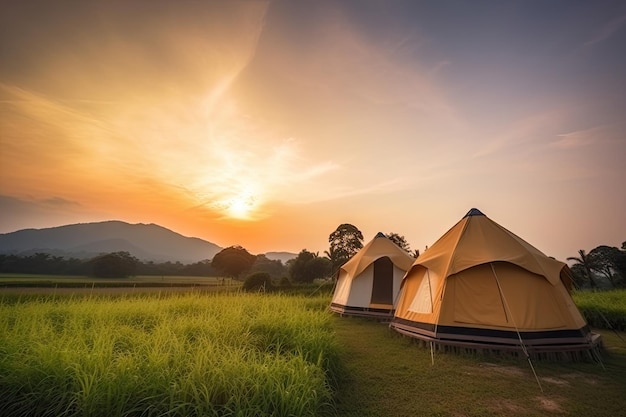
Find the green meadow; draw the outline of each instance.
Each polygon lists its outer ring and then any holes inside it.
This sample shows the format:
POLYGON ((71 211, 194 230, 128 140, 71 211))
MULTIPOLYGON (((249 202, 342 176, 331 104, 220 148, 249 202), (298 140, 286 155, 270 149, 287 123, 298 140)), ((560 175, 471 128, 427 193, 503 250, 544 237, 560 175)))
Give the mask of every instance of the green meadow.
MULTIPOLYGON (((414 341, 390 330, 386 324, 369 320, 334 316, 327 311, 330 293, 312 287, 299 289, 292 294, 247 294, 236 291, 204 292, 200 291, 95 295, 88 290, 81 294, 0 295, 0 394, 3 416, 511 416, 577 415, 594 416, 623 415, 626 410, 626 333, 602 329, 606 347, 602 364, 591 362, 563 363, 535 362, 536 380, 526 360, 518 359, 432 353, 414 341)), ((601 300, 624 300, 626 292, 595 293, 595 304, 602 306, 601 300)))
POLYGON ((2 415, 9 416, 231 416, 316 416, 331 404, 332 388, 327 377, 337 365, 337 345, 332 333, 332 319, 325 311, 326 297, 265 296, 227 293, 218 296, 193 293, 162 296, 36 298, 32 300, 10 298, 0 305, 0 396, 3 400, 2 415))
POLYGON ((576 304, 591 326, 601 328, 620 330, 626 330, 626 289, 606 291, 599 292, 589 291, 578 291, 573 294, 573 298, 576 304))
POLYGON ((125 278, 109 278, 105 279, 82 276, 57 276, 38 274, 18 274, 0 273, 0 288, 26 288, 30 287, 37 288, 96 288, 119 287, 123 288, 134 287, 191 287, 240 286, 240 282, 228 278, 214 277, 172 276, 136 276, 125 278))

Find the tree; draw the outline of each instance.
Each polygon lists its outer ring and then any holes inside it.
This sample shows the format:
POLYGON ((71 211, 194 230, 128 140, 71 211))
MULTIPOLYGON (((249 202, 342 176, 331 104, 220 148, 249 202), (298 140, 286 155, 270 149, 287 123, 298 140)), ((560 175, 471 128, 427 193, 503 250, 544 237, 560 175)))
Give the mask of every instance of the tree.
POLYGON ((329 235, 329 242, 330 244, 329 251, 326 252, 331 261, 332 271, 334 271, 346 262, 363 247, 363 236, 360 230, 352 224, 341 224, 336 230, 329 235))
POLYGON ((321 257, 317 256, 307 263, 306 268, 307 266, 308 275, 312 280, 320 278, 327 278, 331 275, 332 267, 331 261, 325 257, 321 257))
POLYGON ((577 263, 572 265, 570 269, 572 274, 572 278, 574 286, 574 288, 580 288, 584 286, 588 280, 586 272, 584 267, 581 263, 577 263))
POLYGON ((265 272, 269 274, 272 279, 279 279, 285 275, 286 271, 285 267, 280 260, 273 260, 266 257, 268 256, 261 254, 257 255, 255 261, 250 270, 250 273, 261 272, 265 272))
POLYGON ((182 271, 180 271, 186 275, 195 276, 210 276, 215 275, 216 272, 214 267, 211 265, 211 261, 207 259, 200 261, 190 264, 184 266, 182 271))
POLYGON ((609 281, 614 288, 616 288, 616 280, 614 275, 616 269, 615 264, 618 259, 620 252, 618 248, 602 245, 595 248, 589 252, 588 257, 591 261, 591 269, 599 273, 609 281))
POLYGON ((251 254, 241 246, 236 245, 224 249, 216 254, 211 261, 212 266, 227 276, 237 279, 242 273, 250 269, 256 260, 256 256, 251 254))
POLYGON ((139 261, 136 257, 131 256, 129 252, 122 251, 105 254, 91 259, 92 272, 95 277, 108 278, 124 278, 135 274, 139 261))
POLYGON ((392 232, 388 234, 387 233, 386 237, 396 244, 399 247, 408 253, 411 254, 410 244, 406 241, 405 237, 396 233, 392 232))
POLYGON ((614 263, 615 269, 621 278, 621 286, 626 286, 626 242, 623 242, 621 249, 617 255, 614 263))
POLYGON ((298 255, 298 256, 289 263, 289 271, 292 282, 299 282, 303 283, 310 282, 317 278, 325 278, 329 276, 331 271, 331 261, 327 258, 319 257, 317 253, 313 253, 303 249, 298 255))
POLYGON ((592 258, 591 260, 585 250, 580 249, 579 252, 579 257, 568 257, 567 260, 578 262, 573 266, 580 264, 585 275, 585 280, 588 281, 593 289, 597 289, 597 284, 593 276, 592 267, 592 258))

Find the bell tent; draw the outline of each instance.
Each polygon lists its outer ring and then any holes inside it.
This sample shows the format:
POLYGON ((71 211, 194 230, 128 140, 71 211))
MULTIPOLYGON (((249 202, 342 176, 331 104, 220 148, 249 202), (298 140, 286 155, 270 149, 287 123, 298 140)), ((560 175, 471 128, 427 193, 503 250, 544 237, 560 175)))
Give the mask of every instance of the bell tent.
POLYGON ((337 282, 329 310, 345 315, 377 317, 390 317, 393 312, 394 306, 403 276, 415 259, 389 239, 383 233, 379 233, 349 260, 341 266, 337 274, 337 282))
POLYGON ((593 353, 600 340, 600 336, 591 332, 568 292, 571 282, 570 271, 566 264, 551 258, 487 217, 477 209, 471 209, 464 217, 427 250, 418 257, 403 279, 394 315, 390 327, 401 333, 430 342, 439 347, 452 346, 475 349, 523 351, 528 355, 544 352, 567 352, 588 351, 593 353))

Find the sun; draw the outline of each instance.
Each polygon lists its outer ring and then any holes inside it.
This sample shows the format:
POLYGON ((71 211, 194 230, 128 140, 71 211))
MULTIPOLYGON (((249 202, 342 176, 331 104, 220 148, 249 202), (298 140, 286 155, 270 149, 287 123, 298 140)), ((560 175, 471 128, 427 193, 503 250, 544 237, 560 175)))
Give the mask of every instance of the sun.
POLYGON ((227 199, 224 203, 224 210, 229 217, 246 220, 251 218, 251 213, 255 210, 257 205, 255 196, 251 193, 247 191, 243 191, 227 199))

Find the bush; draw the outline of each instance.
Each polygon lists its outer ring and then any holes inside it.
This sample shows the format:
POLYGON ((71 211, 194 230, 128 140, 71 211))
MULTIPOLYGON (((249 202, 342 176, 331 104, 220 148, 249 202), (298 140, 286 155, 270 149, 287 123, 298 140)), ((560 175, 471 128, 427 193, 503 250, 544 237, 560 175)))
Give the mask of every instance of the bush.
POLYGON ((283 276, 280 280, 279 283, 279 287, 284 288, 289 288, 293 285, 287 276, 283 276))
POLYGON ((260 290, 269 291, 273 289, 273 285, 269 274, 265 272, 258 272, 248 276, 245 280, 243 284, 243 289, 246 291, 258 291, 260 290))

